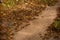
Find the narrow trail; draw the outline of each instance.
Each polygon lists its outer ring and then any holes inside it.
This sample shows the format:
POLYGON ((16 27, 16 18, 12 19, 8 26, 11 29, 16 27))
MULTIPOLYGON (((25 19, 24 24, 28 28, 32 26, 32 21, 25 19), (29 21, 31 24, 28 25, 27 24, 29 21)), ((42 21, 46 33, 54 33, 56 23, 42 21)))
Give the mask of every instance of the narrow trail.
POLYGON ((53 23, 54 20, 57 16, 56 8, 54 7, 47 7, 49 8, 45 8, 47 9, 43 11, 41 15, 37 17, 38 18, 32 21, 30 21, 30 25, 20 31, 18 31, 14 37, 14 40, 36 40, 40 40, 40 39, 37 34, 40 33, 43 35, 45 33, 48 26, 53 23), (35 35, 36 35, 36 37, 32 37, 35 35), (30 38, 31 39, 29 39, 29 38, 30 38))

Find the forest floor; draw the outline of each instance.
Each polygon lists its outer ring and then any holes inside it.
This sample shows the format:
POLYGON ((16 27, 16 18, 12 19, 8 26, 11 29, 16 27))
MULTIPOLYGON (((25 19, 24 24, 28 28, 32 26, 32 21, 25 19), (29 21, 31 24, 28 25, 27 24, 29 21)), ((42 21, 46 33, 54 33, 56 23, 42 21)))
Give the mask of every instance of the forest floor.
MULTIPOLYGON (((46 31, 48 27, 54 22, 54 20, 57 17, 57 12, 55 7, 47 7, 46 10, 42 11, 42 14, 41 15, 37 17, 38 18, 32 21, 30 21, 30 25, 27 26, 28 26, 23 29, 21 31, 18 31, 14 37, 15 40, 48 40, 49 39, 49 40, 53 40, 53 38, 52 37, 50 38, 50 35, 48 35, 48 38, 46 38, 44 35, 46 35, 46 33, 47 31, 46 31), (42 36, 39 36, 42 35, 42 36), (45 38, 45 39, 44 39, 45 38)), ((53 36, 53 35, 52 35, 53 36)), ((56 40, 57 40, 57 39, 56 40)))
MULTIPOLYGON (((0 25, 2 26, 0 28, 2 31, 1 31, 1 34, 3 34, 6 35, 6 40, 9 40, 10 37, 10 40, 11 40, 11 35, 10 35, 10 32, 12 35, 14 32, 15 34, 13 38, 14 38, 14 40, 60 40, 60 31, 57 32, 56 31, 52 31, 52 25, 56 18, 59 16, 57 14, 58 12, 57 12, 57 8, 59 7, 57 5, 56 6, 51 6, 51 7, 47 6, 47 8, 43 5, 41 7, 39 5, 36 5, 37 4, 29 3, 29 4, 26 3, 22 5, 17 5, 15 7, 13 7, 13 9, 12 8, 4 10, 4 7, 2 7, 0 5, 1 9, 0 10, 1 12, 0 12, 0 25), (46 8, 45 11, 44 8, 46 8), (28 25, 26 25, 26 22, 28 25), (15 7, 17 7, 16 9, 15 7), (40 16, 39 13, 40 13, 40 16), (41 11, 42 10, 42 12, 41 11), (30 13, 28 14, 28 13, 30 13), (35 17, 37 17, 35 18, 35 17), (30 20, 30 19, 32 19, 30 20), (19 28, 19 27, 21 27, 19 28), (5 30, 5 29, 7 29, 5 30), (7 33, 5 34, 5 33, 7 33), (41 10, 40 9, 41 9, 41 10), (40 12, 41 12, 41 13, 40 12), (37 14, 38 13, 38 14, 37 14), (33 19, 34 19, 34 20, 33 19), (3 30, 4 29, 4 30, 3 30), (7 35, 6 35, 7 34, 7 35), (8 35, 8 36, 7 35, 8 35), (8 38, 8 39, 7 39, 8 38)), ((5 36, 3 37, 3 36, 1 36, 2 39, 5 38, 5 36)), ((60 5, 59 3, 58 5, 60 5)), ((53 30, 55 30, 54 28, 53 30)))

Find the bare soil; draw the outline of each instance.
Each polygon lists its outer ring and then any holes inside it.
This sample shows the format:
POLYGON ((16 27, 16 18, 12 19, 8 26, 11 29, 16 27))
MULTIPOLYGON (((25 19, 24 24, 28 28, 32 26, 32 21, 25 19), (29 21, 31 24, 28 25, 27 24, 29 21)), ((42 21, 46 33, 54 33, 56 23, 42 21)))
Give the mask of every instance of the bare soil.
MULTIPOLYGON (((42 11, 42 15, 39 16, 39 17, 37 17, 37 19, 30 22, 30 25, 20 31, 17 32, 16 35, 14 36, 14 40, 45 40, 45 39, 43 38, 44 37, 44 35, 47 31, 46 31, 49 25, 50 26, 54 21, 55 18, 57 17, 57 12, 56 12, 56 8, 55 7, 47 7, 46 10, 42 11), (39 35, 42 35, 41 37, 39 35), (43 37, 42 36, 43 36, 43 37), (42 37, 42 38, 41 37, 42 37)), ((54 40, 51 38, 49 40, 54 40)), ((46 40, 48 40, 47 38, 46 40)), ((53 35, 52 35, 53 36, 53 35)))

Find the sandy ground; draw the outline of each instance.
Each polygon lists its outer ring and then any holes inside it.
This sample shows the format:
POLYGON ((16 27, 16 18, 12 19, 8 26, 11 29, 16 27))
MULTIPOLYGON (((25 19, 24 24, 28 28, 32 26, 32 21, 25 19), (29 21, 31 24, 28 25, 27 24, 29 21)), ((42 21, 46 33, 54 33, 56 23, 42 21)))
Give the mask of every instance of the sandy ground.
POLYGON ((48 7, 47 9, 46 7, 46 11, 45 9, 40 16, 38 16, 36 20, 30 21, 30 25, 20 31, 18 31, 14 37, 14 40, 41 40, 41 39, 38 34, 39 33, 41 33, 43 36, 44 34, 45 33, 48 26, 53 23, 54 19, 57 17, 56 13, 57 15, 56 8, 54 7, 48 7))

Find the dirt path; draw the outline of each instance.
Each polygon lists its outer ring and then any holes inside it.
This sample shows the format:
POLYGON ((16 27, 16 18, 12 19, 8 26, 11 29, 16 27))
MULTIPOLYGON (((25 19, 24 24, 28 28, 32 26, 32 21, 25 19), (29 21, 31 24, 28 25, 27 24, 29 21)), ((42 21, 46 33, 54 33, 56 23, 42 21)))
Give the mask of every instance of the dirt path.
POLYGON ((25 28, 18 32, 17 33, 14 37, 14 40, 37 40, 41 40, 37 34, 40 32, 42 35, 47 31, 45 31, 49 25, 53 22, 57 15, 55 14, 57 14, 56 9, 57 8, 51 7, 52 8, 49 7, 41 13, 43 14, 39 16, 38 19, 31 21, 29 26, 25 28), (37 36, 34 36, 35 35, 37 36), (30 38, 31 39, 29 39, 29 38, 30 38))

